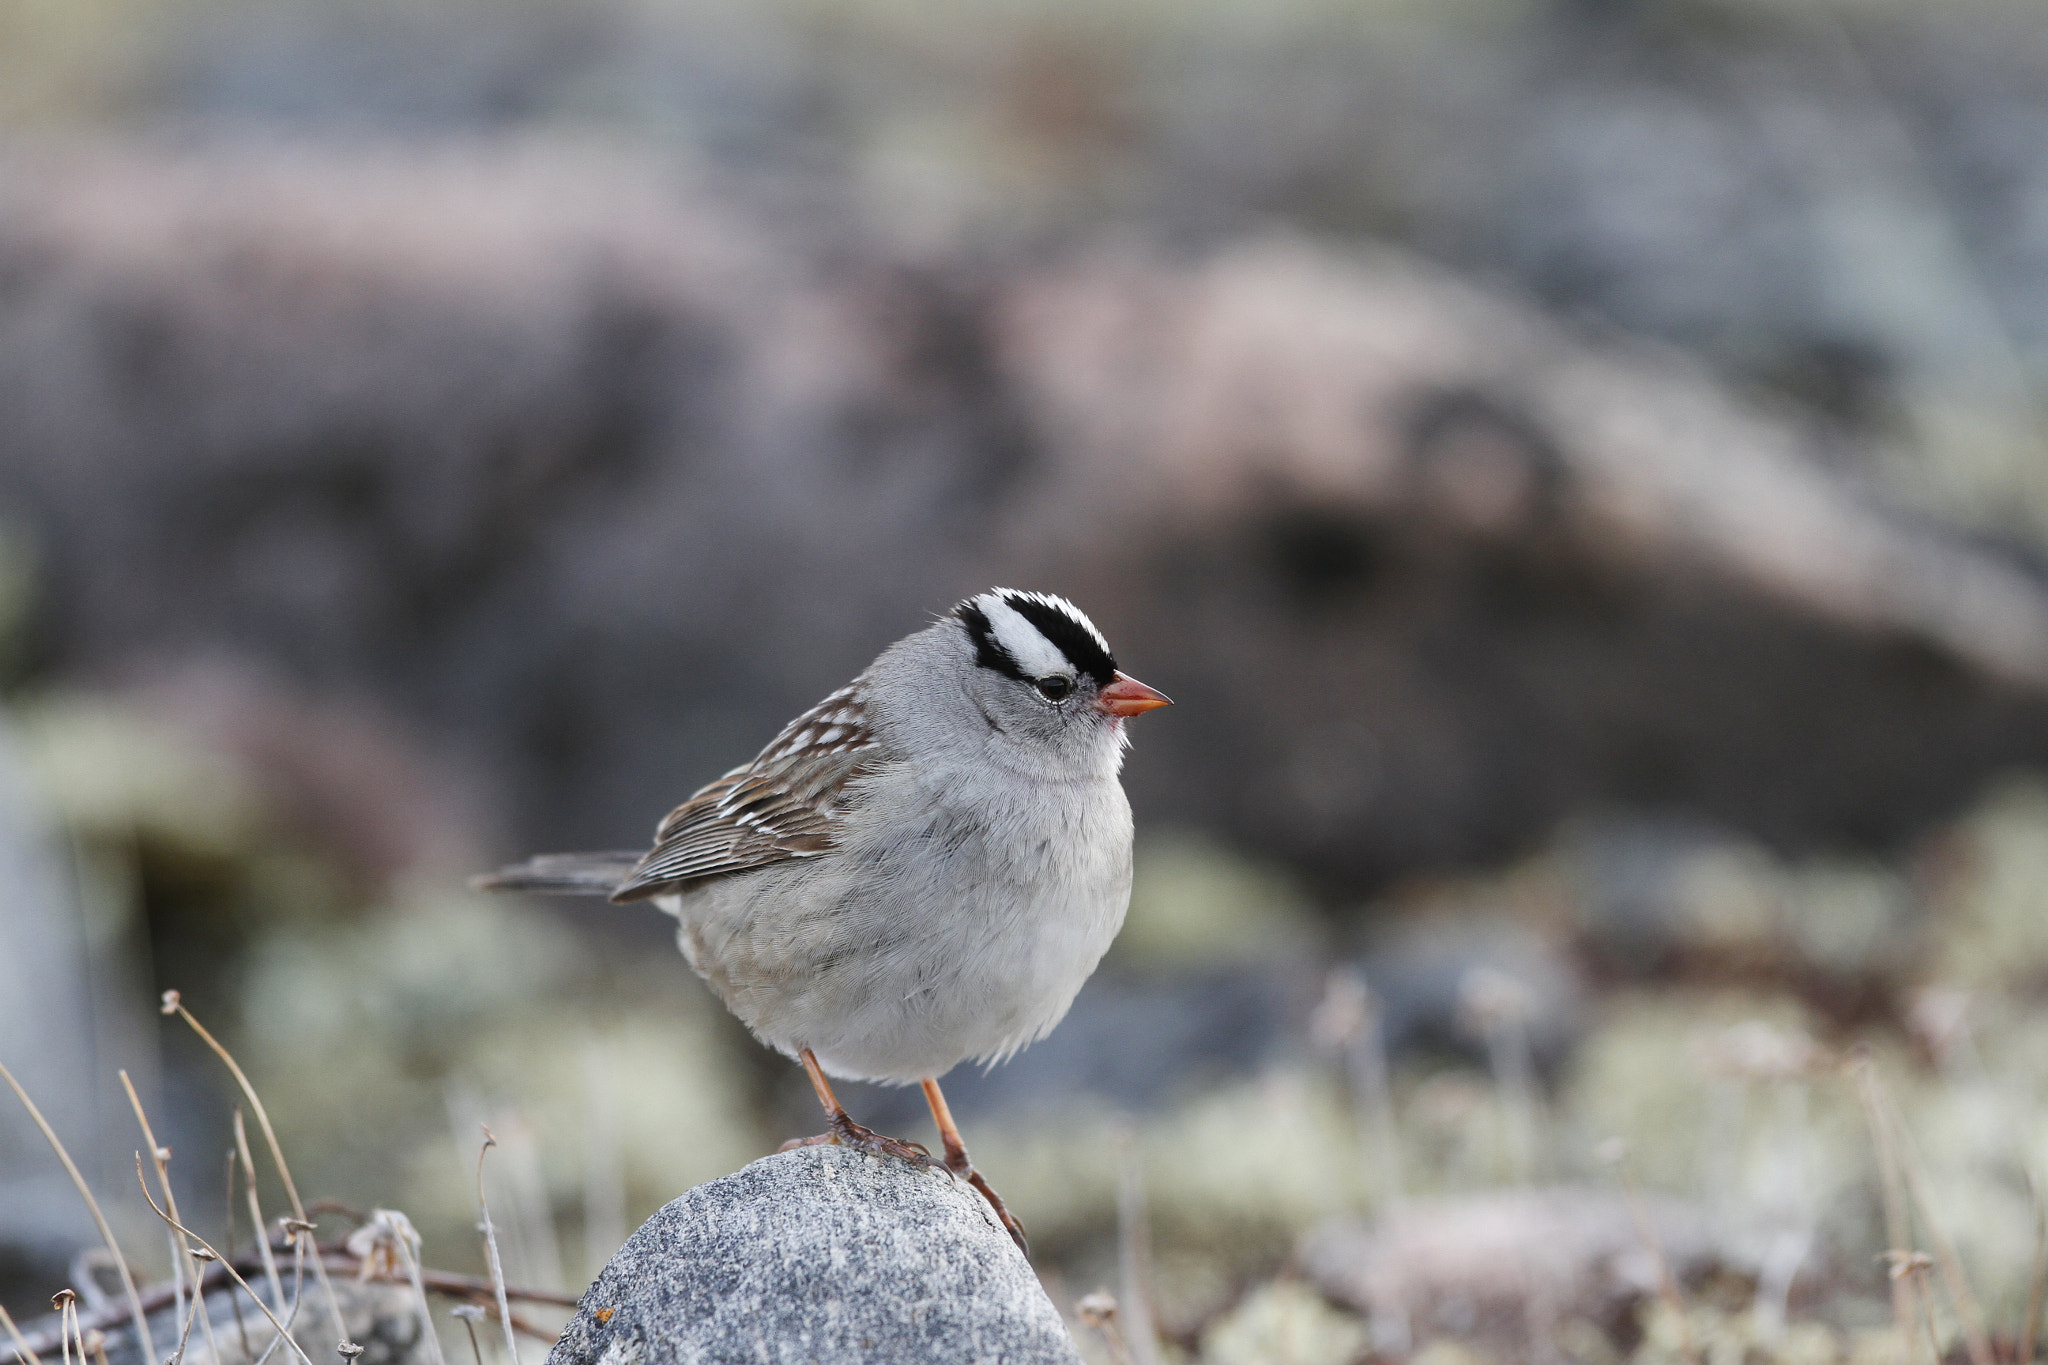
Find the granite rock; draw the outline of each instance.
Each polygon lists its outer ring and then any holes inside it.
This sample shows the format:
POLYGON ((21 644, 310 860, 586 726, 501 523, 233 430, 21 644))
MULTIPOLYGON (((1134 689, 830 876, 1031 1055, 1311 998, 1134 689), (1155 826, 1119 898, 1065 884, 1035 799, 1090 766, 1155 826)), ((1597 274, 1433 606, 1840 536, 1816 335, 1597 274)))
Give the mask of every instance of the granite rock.
POLYGON ((1080 1358, 1058 1311, 979 1195, 947 1174, 828 1145, 771 1155, 730 1176, 698 1186, 658 1211, 615 1255, 586 1294, 547 1365, 676 1365, 717 1362, 1001 1362, 1005 1365, 1078 1365, 1080 1358))

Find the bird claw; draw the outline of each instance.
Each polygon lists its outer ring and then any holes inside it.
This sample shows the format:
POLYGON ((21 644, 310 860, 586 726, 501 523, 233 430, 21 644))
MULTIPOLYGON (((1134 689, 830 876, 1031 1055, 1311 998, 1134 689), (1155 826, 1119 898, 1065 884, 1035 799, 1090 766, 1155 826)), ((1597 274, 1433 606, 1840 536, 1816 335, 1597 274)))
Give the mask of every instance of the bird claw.
POLYGON ((882 1135, 855 1122, 843 1114, 832 1117, 827 1133, 786 1141, 778 1150, 783 1151, 814 1145, 839 1145, 874 1154, 894 1157, 917 1167, 945 1169, 922 1144, 882 1135))
POLYGON ((1027 1235, 1021 1223, 1007 1208, 1004 1202, 983 1177, 971 1164, 963 1160, 957 1164, 950 1160, 945 1165, 955 1176, 967 1180, 986 1200, 1002 1225, 1018 1248, 1029 1259, 1029 1247, 1027 1235))

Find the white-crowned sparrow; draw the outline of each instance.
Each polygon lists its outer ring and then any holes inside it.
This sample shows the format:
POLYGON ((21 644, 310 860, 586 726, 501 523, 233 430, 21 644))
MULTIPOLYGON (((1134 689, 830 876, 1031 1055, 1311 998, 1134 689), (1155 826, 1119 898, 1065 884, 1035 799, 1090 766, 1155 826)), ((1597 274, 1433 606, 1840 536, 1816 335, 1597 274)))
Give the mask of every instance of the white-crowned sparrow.
POLYGON ((972 1166, 936 1081, 961 1060, 1002 1061, 1053 1029, 1120 929, 1131 886, 1132 815, 1119 783, 1127 718, 1170 703, 1161 693, 1118 672, 1105 640, 1079 608, 1056 596, 998 588, 965 600, 935 623, 887 648, 858 678, 791 722, 758 757, 700 790, 662 820, 647 854, 545 855, 479 880, 488 888, 602 894, 618 902, 648 899, 680 921, 679 941, 686 960, 758 1038, 802 1063, 829 1118, 825 1140, 927 1162, 925 1150, 855 1125, 835 1098, 826 1076, 922 1086, 945 1148, 945 1165, 980 1189, 1021 1245, 1023 1231, 972 1166))

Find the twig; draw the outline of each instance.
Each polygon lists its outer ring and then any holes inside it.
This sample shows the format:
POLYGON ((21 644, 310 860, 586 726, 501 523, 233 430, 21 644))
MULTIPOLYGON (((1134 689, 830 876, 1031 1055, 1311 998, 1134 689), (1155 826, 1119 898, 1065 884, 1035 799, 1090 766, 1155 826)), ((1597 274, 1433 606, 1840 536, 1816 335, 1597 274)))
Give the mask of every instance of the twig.
POLYGON ((3 1305, 0 1305, 0 1326, 4 1326, 15 1347, 17 1354, 17 1360, 25 1365, 42 1365, 40 1357, 31 1347, 3 1305))
MULTIPOLYGON (((214 1256, 228 1271, 238 1285, 254 1299, 280 1334, 285 1334, 285 1329, 274 1314, 249 1287, 243 1277, 224 1261, 218 1259, 218 1253, 200 1236, 180 1226, 180 1230, 214 1256)), ((146 1200, 161 1219, 174 1226, 178 1226, 168 1213, 158 1207, 150 1195, 138 1153, 136 1157, 136 1168, 138 1181, 146 1200)), ((294 1339, 290 1344, 306 1365, 312 1365, 310 1358, 294 1339)))
POLYGON ((449 1295, 474 1296, 502 1292, 510 1299, 573 1308, 581 1301, 575 1296, 557 1291, 507 1286, 499 1287, 486 1278, 429 1269, 422 1269, 423 1284, 437 1292, 449 1295))
POLYGON ((498 1246, 484 1190, 483 1173, 485 1156, 498 1143, 486 1125, 483 1130, 485 1140, 479 1152, 476 1181, 481 1220, 479 1226, 484 1238, 491 1283, 498 1307, 508 1355, 507 1365, 520 1365, 508 1301, 506 1295, 498 1246))
POLYGON ((4 1065, 0 1065, 0 1076, 13 1091, 56 1154, 88 1208, 115 1263, 123 1284, 138 1335, 138 1341, 149 1356, 154 1356, 155 1348, 132 1274, 115 1238, 90 1189, 58 1137, 28 1095, 4 1065))
MULTIPOLYGON (((221 1059, 230 1071, 254 1112, 284 1186, 296 1220, 303 1223, 310 1222, 263 1104, 242 1069, 225 1047, 210 1034, 182 1004, 179 992, 170 989, 163 994, 162 1013, 179 1015, 221 1059)), ((335 1294, 321 1258, 315 1256, 314 1267, 327 1302, 333 1328, 340 1342, 348 1343, 348 1332, 335 1294)))

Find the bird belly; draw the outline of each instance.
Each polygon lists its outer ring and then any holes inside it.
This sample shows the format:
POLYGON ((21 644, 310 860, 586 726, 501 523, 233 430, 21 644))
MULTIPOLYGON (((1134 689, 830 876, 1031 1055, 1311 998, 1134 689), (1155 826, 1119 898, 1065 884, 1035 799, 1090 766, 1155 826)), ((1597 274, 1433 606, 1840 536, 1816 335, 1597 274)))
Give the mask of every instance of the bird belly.
POLYGON ((1072 799, 1029 802, 1008 811, 933 805, 922 818, 889 830, 850 828, 835 857, 787 862, 715 882, 674 899, 683 954, 727 1005, 761 1040, 791 1055, 809 1046, 830 1075, 897 1084, 940 1075, 964 1059, 1002 1060, 1056 1025, 1116 935, 1129 900, 1131 817, 1115 783, 1072 799))

